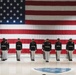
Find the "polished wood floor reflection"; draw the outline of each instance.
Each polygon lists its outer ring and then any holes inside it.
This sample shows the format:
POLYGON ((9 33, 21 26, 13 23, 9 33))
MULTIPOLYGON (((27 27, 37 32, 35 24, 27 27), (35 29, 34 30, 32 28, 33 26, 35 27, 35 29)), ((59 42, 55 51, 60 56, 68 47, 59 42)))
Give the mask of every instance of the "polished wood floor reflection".
MULTIPOLYGON (((66 59, 66 55, 61 55, 61 61, 56 61, 55 55, 50 55, 50 61, 47 63, 43 60, 42 55, 36 55, 35 61, 31 61, 30 59, 30 55, 28 54, 22 54, 21 57, 21 61, 16 61, 16 57, 15 54, 9 54, 8 59, 9 60, 4 61, 0 61, 0 75, 42 75, 42 74, 31 69, 36 68, 42 68, 40 67, 44 68, 42 67, 47 68, 71 68, 72 70, 66 73, 63 73, 60 75, 76 75, 76 55, 73 55, 73 61, 68 61, 68 59, 66 59)), ((61 74, 49 74, 52 75, 59 75, 61 74)), ((46 75, 48 75, 47 73, 46 75)))

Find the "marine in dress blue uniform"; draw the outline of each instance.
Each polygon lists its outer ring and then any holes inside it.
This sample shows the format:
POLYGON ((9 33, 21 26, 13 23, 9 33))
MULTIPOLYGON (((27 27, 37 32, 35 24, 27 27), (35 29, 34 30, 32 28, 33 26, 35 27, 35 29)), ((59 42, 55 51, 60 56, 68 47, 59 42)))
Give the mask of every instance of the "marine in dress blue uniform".
POLYGON ((37 45, 34 39, 32 39, 32 41, 30 43, 30 53, 31 61, 35 61, 35 53, 37 49, 37 45))
POLYGON ((73 43, 72 39, 69 39, 69 40, 66 45, 66 48, 69 61, 72 61, 72 56, 74 49, 75 45, 74 47, 74 41, 73 43))
POLYGON ((48 62, 49 62, 49 58, 51 49, 51 42, 50 44, 49 39, 45 39, 47 40, 43 43, 43 47, 42 47, 45 53, 45 61, 48 62))
POLYGON ((55 44, 56 56, 56 60, 59 61, 60 61, 60 55, 62 48, 62 43, 60 42, 60 38, 58 38, 56 43, 55 44))
POLYGON ((7 51, 9 48, 9 43, 7 43, 7 41, 4 37, 1 43, 2 56, 2 61, 8 60, 7 59, 7 53, 8 55, 7 51))
POLYGON ((20 57, 22 48, 22 41, 21 43, 20 38, 18 38, 18 41, 16 43, 16 55, 17 61, 20 61, 20 57))

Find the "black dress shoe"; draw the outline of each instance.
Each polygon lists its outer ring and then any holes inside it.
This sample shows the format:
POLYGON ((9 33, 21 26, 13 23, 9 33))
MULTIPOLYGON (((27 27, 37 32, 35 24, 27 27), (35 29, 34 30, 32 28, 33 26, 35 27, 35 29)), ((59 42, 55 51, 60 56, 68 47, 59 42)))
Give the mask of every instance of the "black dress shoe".
POLYGON ((45 61, 48 62, 50 61, 45 61))
POLYGON ((33 58, 32 61, 35 61, 33 58))
POLYGON ((17 61, 20 61, 20 59, 17 59, 17 61))
POLYGON ((60 61, 60 59, 57 59, 57 61, 60 61))
POLYGON ((2 59, 2 61, 5 61, 5 59, 2 59))
POLYGON ((43 74, 41 75, 45 75, 47 74, 43 74))
POLYGON ((69 59, 69 61, 72 61, 72 59, 69 59))

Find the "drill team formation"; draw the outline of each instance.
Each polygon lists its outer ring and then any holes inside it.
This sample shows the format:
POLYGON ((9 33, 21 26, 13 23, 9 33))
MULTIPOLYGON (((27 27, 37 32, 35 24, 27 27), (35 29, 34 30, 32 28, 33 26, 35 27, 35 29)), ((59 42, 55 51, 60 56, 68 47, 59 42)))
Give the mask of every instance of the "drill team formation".
MULTIPOLYGON (((50 41, 48 40, 50 39, 46 39, 42 44, 43 58, 45 61, 45 62, 49 62, 50 55, 51 49, 52 51, 52 46, 50 41)), ((4 38, 3 39, 1 43, 1 60, 3 61, 7 60, 8 56, 9 44, 8 40, 4 38)), ((67 57, 69 61, 72 61, 72 55, 75 48, 75 45, 72 39, 70 38, 66 44, 67 57)), ((37 50, 37 45, 35 41, 35 39, 32 39, 29 45, 30 55, 31 61, 35 61, 35 53, 37 50)), ((60 39, 59 37, 55 43, 56 59, 58 61, 60 61, 60 56, 62 48, 62 44, 60 40, 60 39)), ((22 43, 19 37, 15 45, 16 51, 16 57, 17 61, 20 61, 20 57, 21 53, 23 46, 22 48, 22 43)))

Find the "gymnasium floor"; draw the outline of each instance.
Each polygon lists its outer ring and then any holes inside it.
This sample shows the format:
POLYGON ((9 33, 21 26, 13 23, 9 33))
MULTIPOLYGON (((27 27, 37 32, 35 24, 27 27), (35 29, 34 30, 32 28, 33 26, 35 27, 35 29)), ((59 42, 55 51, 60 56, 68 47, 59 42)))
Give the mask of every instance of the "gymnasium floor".
POLYGON ((4 61, 0 61, 0 75, 43 75, 41 74, 43 73, 39 72, 36 71, 32 69, 34 68, 71 68, 71 71, 64 73, 59 74, 53 73, 48 73, 50 74, 46 73, 46 75, 76 75, 76 55, 73 55, 73 61, 69 61, 66 59, 66 55, 61 55, 61 61, 56 61, 55 56, 56 55, 50 55, 50 61, 51 62, 47 63, 43 60, 42 55, 38 55, 37 53, 36 58, 36 60, 35 61, 31 61, 30 59, 30 55, 28 54, 22 54, 21 57, 21 61, 16 61, 16 60, 15 56, 16 58, 15 54, 9 54, 8 59, 9 60, 4 61))

